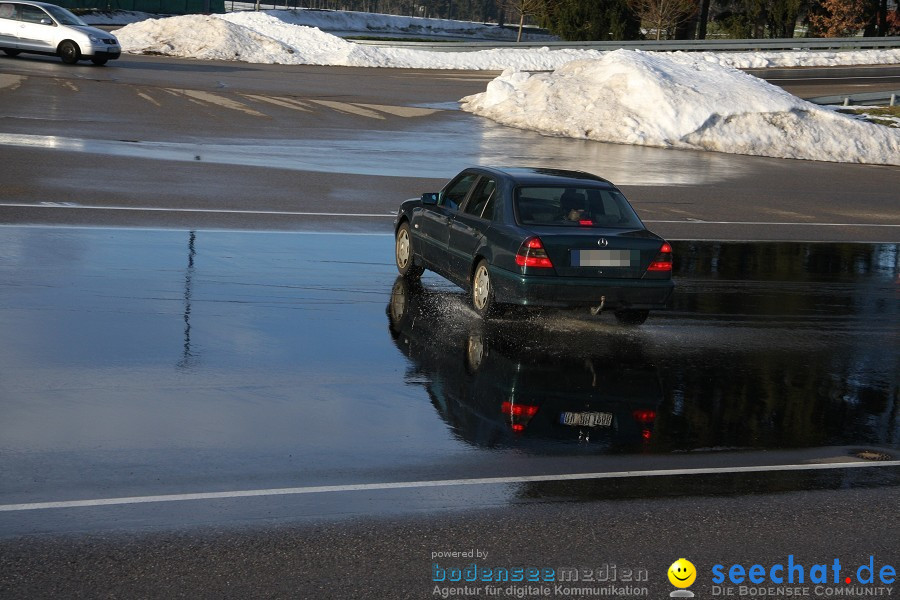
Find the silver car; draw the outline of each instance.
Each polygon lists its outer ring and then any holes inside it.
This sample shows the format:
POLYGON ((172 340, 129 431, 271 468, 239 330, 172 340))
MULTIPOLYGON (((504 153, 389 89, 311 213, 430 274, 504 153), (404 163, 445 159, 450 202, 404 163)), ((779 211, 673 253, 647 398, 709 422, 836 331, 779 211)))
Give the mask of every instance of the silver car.
POLYGON ((62 7, 40 2, 0 0, 0 49, 11 57, 26 52, 59 56, 64 63, 73 64, 85 59, 101 66, 111 59, 117 59, 121 54, 121 47, 115 36, 100 29, 90 27, 78 17, 62 7))

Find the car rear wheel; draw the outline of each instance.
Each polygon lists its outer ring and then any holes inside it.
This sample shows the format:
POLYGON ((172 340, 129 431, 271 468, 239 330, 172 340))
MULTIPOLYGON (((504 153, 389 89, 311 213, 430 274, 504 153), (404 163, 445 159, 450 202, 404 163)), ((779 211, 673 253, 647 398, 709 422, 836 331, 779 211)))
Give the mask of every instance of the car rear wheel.
POLYGON ((614 313, 618 322, 623 325, 641 325, 646 321, 649 315, 649 310, 619 310, 614 313))
POLYGON ((494 315, 496 311, 496 305, 487 260, 482 260, 477 264, 472 278, 471 287, 471 296, 473 308, 483 318, 487 318, 494 315))
POLYGON ((3 52, 7 55, 13 57, 18 56, 21 52, 20 50, 16 49, 3 48, 3 52))
POLYGON ((466 371, 470 374, 474 374, 480 369, 485 357, 487 353, 487 346, 485 336, 478 332, 473 332, 469 334, 467 342, 465 358, 465 365, 466 371))
POLYGON ((58 48, 58 54, 64 64, 76 64, 80 58, 80 51, 77 45, 73 41, 66 40, 61 43, 58 48))
POLYGON ((396 265, 400 274, 404 277, 410 279, 417 279, 424 272, 424 268, 416 265, 414 261, 414 251, 408 222, 404 222, 400 226, 397 231, 395 239, 395 257, 396 265))

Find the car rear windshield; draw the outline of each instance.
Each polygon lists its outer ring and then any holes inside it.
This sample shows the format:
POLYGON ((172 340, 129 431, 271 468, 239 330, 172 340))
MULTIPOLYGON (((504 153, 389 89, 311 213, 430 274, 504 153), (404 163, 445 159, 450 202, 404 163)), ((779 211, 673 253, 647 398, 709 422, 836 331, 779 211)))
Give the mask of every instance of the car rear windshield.
POLYGON ((519 223, 523 225, 558 226, 587 226, 628 228, 643 227, 642 223, 624 196, 616 190, 585 187, 578 188, 568 187, 545 187, 519 187, 516 193, 516 207, 519 223))

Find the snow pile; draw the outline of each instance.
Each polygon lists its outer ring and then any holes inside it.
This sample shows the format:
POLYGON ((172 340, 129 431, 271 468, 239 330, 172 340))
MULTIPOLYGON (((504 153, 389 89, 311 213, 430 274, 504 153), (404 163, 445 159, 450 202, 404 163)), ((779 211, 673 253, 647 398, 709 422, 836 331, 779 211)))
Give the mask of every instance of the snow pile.
MULTIPOLYGON (((364 12, 299 9, 264 11, 287 24, 318 28, 324 31, 355 32, 362 34, 385 33, 433 36, 449 36, 488 40, 503 40, 516 41, 517 30, 513 29, 473 22, 442 19, 398 16, 364 12)), ((527 27, 523 33, 523 40, 553 40, 558 38, 549 35, 529 33, 527 27)), ((252 13, 245 11, 221 15, 224 19, 242 23, 245 15, 252 13)))
MULTIPOLYGON (((256 63, 281 62, 273 59, 282 56, 292 57, 296 51, 291 45, 272 37, 214 16, 188 15, 184 16, 147 20, 125 26, 115 32, 124 51, 213 60, 237 60, 256 63)), ((321 51, 333 55, 333 49, 324 46, 321 51)))
MULTIPOLYGON (((191 15, 142 21, 117 29, 116 34, 125 52, 155 54, 202 59, 235 60, 257 63, 436 69, 502 70, 510 68, 521 70, 554 70, 573 60, 600 59, 608 52, 592 50, 534 48, 522 49, 497 49, 472 52, 434 52, 405 48, 381 48, 354 44, 313 27, 297 25, 294 21, 302 11, 235 12, 227 15, 207 16, 191 15)), ((875 51, 841 52, 689 53, 678 53, 696 60, 742 68, 782 66, 804 66, 900 63, 900 49, 875 51)), ((378 22, 384 24, 394 20, 402 26, 413 18, 380 15, 378 22)))
POLYGON ((545 134, 627 144, 704 150, 753 155, 826 161, 900 165, 900 130, 864 123, 804 101, 764 81, 737 70, 682 55, 676 56, 620 50, 596 60, 570 62, 551 73, 531 73, 509 70, 490 83, 485 92, 462 99, 463 109, 513 127, 535 130, 545 134))
MULTIPOLYGON (((475 52, 431 52, 405 48, 382 48, 354 44, 316 28, 296 24, 305 11, 238 12, 219 16, 192 15, 132 23, 116 32, 124 51, 212 60, 237 60, 255 63, 439 69, 506 70, 481 93, 462 99, 463 109, 510 126, 535 130, 547 134, 610 142, 812 160, 900 165, 900 130, 865 123, 800 100, 777 87, 732 68, 900 63, 900 50, 852 52, 708 53, 667 53, 536 48, 524 49, 498 49, 475 52)), ((381 28, 395 19, 404 28, 412 18, 380 16, 372 22, 381 28)), ((339 26, 361 27, 358 14, 339 26)))
POLYGON ((356 44, 314 28, 291 24, 280 18, 271 12, 247 12, 208 16, 195 15, 149 20, 125 26, 115 32, 125 52, 162 55, 209 60, 237 60, 245 62, 271 64, 308 64, 312 65, 436 69, 502 70, 510 66, 521 69, 546 70, 583 56, 583 51, 573 50, 549 51, 545 49, 532 50, 502 49, 477 52, 430 52, 404 48, 381 48, 356 44))

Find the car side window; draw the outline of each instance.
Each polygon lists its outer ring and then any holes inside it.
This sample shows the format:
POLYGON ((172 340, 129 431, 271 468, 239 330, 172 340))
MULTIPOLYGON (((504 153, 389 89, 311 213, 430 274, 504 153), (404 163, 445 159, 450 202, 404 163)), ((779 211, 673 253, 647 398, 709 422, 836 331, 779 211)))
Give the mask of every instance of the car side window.
POLYGON ((479 176, 476 174, 465 174, 450 183, 442 194, 438 203, 440 205, 455 211, 465 199, 469 191, 479 176))
POLYGON ((464 212, 472 215, 489 219, 492 217, 493 206, 491 203, 491 214, 485 216, 483 214, 493 197, 496 187, 496 182, 492 179, 484 177, 478 183, 465 208, 464 212))
POLYGON ((43 18, 52 22, 48 14, 38 7, 27 5, 20 6, 19 17, 21 21, 32 23, 40 24, 43 18))
POLYGON ((16 19, 16 5, 9 3, 0 3, 0 18, 11 19, 16 19))

